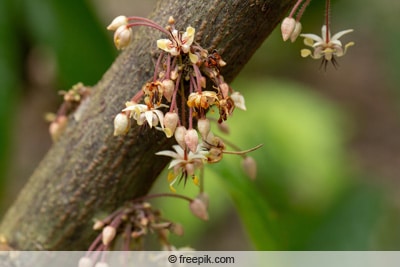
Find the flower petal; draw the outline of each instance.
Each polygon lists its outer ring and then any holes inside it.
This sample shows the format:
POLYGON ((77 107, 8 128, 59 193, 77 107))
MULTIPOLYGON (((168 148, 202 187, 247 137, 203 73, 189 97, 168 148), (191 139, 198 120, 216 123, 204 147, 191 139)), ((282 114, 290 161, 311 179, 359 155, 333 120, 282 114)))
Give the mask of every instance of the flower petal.
MULTIPOLYGON (((315 34, 300 34, 301 37, 306 38, 304 42, 305 42, 306 45, 309 45, 306 43, 306 39, 310 39, 315 41, 316 42, 324 42, 324 40, 319 36, 315 34)), ((310 42, 309 40, 308 43, 310 42)))
POLYGON ((171 40, 167 39, 161 39, 157 40, 157 47, 167 52, 169 52, 171 48, 169 48, 173 45, 172 44, 171 40))
POLYGON ((147 111, 144 113, 147 121, 151 129, 153 126, 153 111, 147 111))
POLYGON ((351 32, 353 32, 353 29, 347 29, 349 30, 344 30, 339 32, 334 35, 333 35, 331 39, 332 41, 337 40, 342 37, 342 36, 351 32))
POLYGON ((194 39, 195 32, 195 28, 188 26, 190 27, 187 27, 186 31, 182 36, 182 43, 183 45, 187 45, 189 46, 193 43, 194 39))
POLYGON ((160 151, 154 154, 159 155, 168 156, 172 158, 178 158, 178 154, 172 151, 168 150, 162 150, 164 151, 160 151))

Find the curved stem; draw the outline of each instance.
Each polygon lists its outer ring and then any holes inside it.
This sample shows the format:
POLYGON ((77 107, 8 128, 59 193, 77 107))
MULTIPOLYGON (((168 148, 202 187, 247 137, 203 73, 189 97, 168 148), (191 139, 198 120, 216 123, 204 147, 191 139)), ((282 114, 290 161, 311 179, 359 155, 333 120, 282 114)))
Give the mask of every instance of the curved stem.
POLYGON ((291 18, 295 15, 294 14, 300 5, 303 1, 304 0, 298 0, 294 6, 293 7, 289 15, 289 18, 291 18))

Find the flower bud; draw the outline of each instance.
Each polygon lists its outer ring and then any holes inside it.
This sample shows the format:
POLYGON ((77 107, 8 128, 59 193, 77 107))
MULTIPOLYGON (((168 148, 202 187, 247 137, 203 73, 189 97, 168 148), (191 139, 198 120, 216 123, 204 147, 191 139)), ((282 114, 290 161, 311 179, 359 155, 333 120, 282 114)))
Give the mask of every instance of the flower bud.
POLYGON ((164 122, 164 133, 166 134, 167 138, 169 138, 173 136, 179 120, 179 117, 177 113, 175 112, 167 112, 164 117, 163 124, 164 122))
POLYGON ((297 21, 294 29, 290 37, 291 41, 291 42, 295 42, 295 41, 300 34, 302 30, 302 26, 300 22, 298 21, 297 21))
POLYGON ((186 147, 185 138, 187 130, 186 129, 184 126, 180 126, 176 128, 175 133, 174 135, 177 142, 181 147, 183 149, 187 148, 186 147))
POLYGON ((133 32, 132 34, 132 29, 126 25, 121 25, 123 26, 118 27, 114 34, 114 43, 117 49, 122 49, 126 48, 129 44, 132 38, 133 32))
POLYGON ((90 258, 85 256, 85 257, 80 258, 78 265, 78 267, 92 267, 93 265, 93 260, 90 258))
POLYGON ((242 160, 242 167, 244 170, 247 176, 252 180, 253 180, 256 178, 257 174, 257 166, 256 162, 253 157, 247 156, 242 160))
POLYGON ((292 34, 295 29, 296 25, 296 22, 294 18, 290 17, 286 17, 282 22, 281 27, 281 31, 283 40, 286 41, 290 38, 292 34))
POLYGON ((238 92, 233 92, 235 93, 232 93, 230 97, 232 97, 230 98, 234 101, 235 107, 236 107, 245 111, 246 111, 245 100, 243 96, 238 92))
POLYGON ((229 93, 229 86, 228 84, 224 82, 225 83, 221 83, 219 86, 220 90, 221 90, 221 94, 225 97, 227 97, 229 93))
POLYGON ((175 22, 175 20, 173 16, 170 16, 168 19, 168 24, 174 24, 175 22))
POLYGON ((105 246, 109 245, 115 237, 116 235, 116 228, 108 225, 104 229, 103 227, 102 236, 102 241, 105 246))
POLYGON ((103 228, 104 226, 104 222, 100 220, 96 220, 96 221, 93 226, 93 230, 99 230, 103 228))
POLYGON ((170 74, 170 78, 173 80, 176 80, 178 78, 179 72, 177 65, 174 70, 172 70, 170 74))
POLYGON ((174 224, 171 224, 169 228, 170 232, 178 236, 183 236, 184 232, 184 229, 182 225, 177 223, 172 223, 174 224))
POLYGON ((227 123, 223 121, 224 122, 218 123, 217 122, 217 126, 219 130, 223 133, 228 134, 230 133, 230 129, 228 124, 227 123))
POLYGON ((206 139, 210 131, 210 121, 207 119, 199 119, 197 125, 199 133, 200 131, 201 136, 204 140, 206 139))
POLYGON ((167 101, 170 102, 171 102, 173 94, 175 89, 175 85, 173 81, 170 79, 166 79, 162 81, 163 94, 167 101))
POLYGON ((114 119, 114 136, 124 135, 129 131, 130 127, 130 120, 127 114, 123 112, 117 114, 114 119))
POLYGON ((206 192, 202 192, 198 194, 196 198, 200 199, 204 204, 206 208, 207 209, 208 209, 209 203, 209 197, 207 193, 206 192))
POLYGON ((221 59, 218 60, 218 64, 221 68, 222 67, 226 66, 227 63, 223 60, 221 59))
POLYGON ((207 208, 205 204, 203 203, 201 199, 197 198, 196 198, 192 201, 191 201, 189 206, 192 213, 192 214, 201 219, 206 221, 209 217, 208 216, 207 208))
POLYGON ((64 131, 66 127, 68 122, 68 118, 64 115, 62 115, 58 117, 57 116, 56 120, 51 123, 49 127, 49 132, 54 142, 58 140, 61 135, 64 131))
POLYGON ((128 18, 125 16, 121 16, 123 15, 119 16, 118 16, 108 25, 107 30, 115 31, 116 30, 121 26, 129 24, 128 23, 128 18))
POLYGON ((193 152, 196 152, 198 144, 198 134, 196 130, 194 129, 190 129, 186 131, 185 138, 184 136, 185 143, 189 149, 193 152))

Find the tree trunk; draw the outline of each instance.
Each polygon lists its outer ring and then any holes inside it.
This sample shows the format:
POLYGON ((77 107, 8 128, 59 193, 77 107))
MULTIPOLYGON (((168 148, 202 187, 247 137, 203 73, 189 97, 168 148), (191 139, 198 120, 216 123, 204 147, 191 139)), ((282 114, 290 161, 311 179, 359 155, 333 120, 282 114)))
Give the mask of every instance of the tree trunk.
MULTIPOLYGON (((7 241, 8 245, 18 250, 86 250, 95 234, 92 230, 93 219, 101 213, 109 213, 128 200, 146 194, 161 171, 167 165, 168 158, 154 155, 158 151, 168 149, 174 144, 174 138, 166 139, 162 132, 133 126, 128 135, 123 137, 113 137, 113 117, 124 107, 124 103, 132 97, 153 74, 154 60, 152 53, 157 51, 156 40, 162 37, 161 33, 149 28, 135 28, 136 34, 133 42, 116 60, 97 85, 93 87, 91 95, 78 109, 82 114, 78 121, 70 116, 68 125, 60 140, 53 145, 33 174, 15 202, 4 217, 0 229, 0 233, 7 241)), ((166 25, 169 15, 176 19, 176 27, 183 30, 190 25, 196 29, 196 40, 207 50, 217 49, 228 65, 221 70, 227 83, 234 78, 256 50, 281 20, 295 0, 224 0, 194 1, 164 0, 159 2, 156 9, 152 15, 152 19, 161 25, 166 25)))

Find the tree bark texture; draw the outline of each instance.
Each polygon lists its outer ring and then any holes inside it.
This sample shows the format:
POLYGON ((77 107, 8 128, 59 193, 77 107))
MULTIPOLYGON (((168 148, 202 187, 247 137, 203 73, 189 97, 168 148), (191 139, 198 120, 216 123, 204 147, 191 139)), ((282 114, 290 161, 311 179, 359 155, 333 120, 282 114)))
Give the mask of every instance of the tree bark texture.
MULTIPOLYGON (((66 129, 59 141, 53 145, 35 171, 15 202, 4 217, 0 226, 0 233, 7 241, 8 245, 17 250, 86 250, 96 233, 92 230, 93 220, 102 212, 109 213, 128 200, 146 194, 161 171, 168 162, 168 158, 154 155, 157 151, 170 149, 174 142, 174 138, 166 139, 163 133, 134 125, 128 135, 123 137, 113 137, 113 117, 124 107, 124 103, 132 97, 153 75, 154 55, 157 51, 156 40, 165 37, 158 31, 148 28, 135 28, 135 37, 131 45, 120 55, 98 83, 92 89, 91 96, 78 108, 81 115, 78 121, 71 116, 66 129)), ((248 61, 255 51, 281 20, 296 0, 220 0, 198 1, 164 0, 159 2, 151 18, 161 25, 166 25, 169 15, 176 19, 176 28, 183 30, 190 25, 196 29, 196 40, 207 50, 217 49, 228 65, 222 69, 226 82, 231 81, 248 61)))

